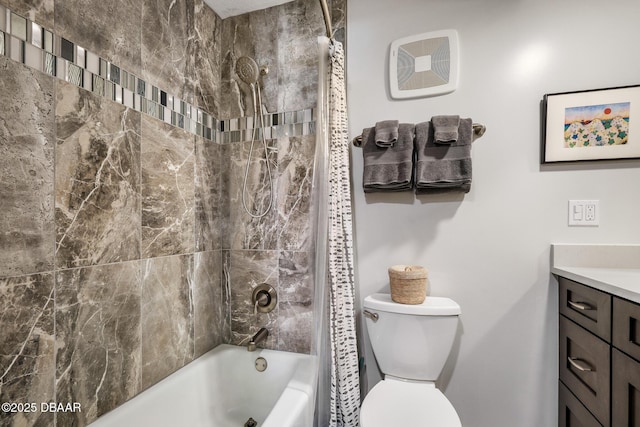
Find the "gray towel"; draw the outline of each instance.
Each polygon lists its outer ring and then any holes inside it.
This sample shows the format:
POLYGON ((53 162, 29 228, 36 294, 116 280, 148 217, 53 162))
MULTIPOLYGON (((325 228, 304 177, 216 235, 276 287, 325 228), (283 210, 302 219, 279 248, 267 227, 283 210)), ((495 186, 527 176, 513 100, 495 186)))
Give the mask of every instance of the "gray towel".
POLYGON ((460 119, 459 115, 442 115, 432 117, 431 122, 434 128, 434 138, 436 143, 441 144, 449 144, 458 141, 458 131, 460 119))
POLYGON ((435 144, 434 127, 429 121, 417 124, 415 130, 416 136, 415 140, 417 156, 416 161, 416 192, 421 193, 426 193, 450 191, 462 191, 466 193, 470 191, 472 175, 471 146, 473 136, 472 119, 460 119, 457 141, 447 145, 435 144))
POLYGON ((399 125, 399 120, 387 120, 385 121, 377 122, 375 126, 375 143, 380 147, 392 147, 398 139, 399 125))
POLYGON ((393 147, 383 148, 376 145, 375 138, 375 128, 364 129, 362 135, 362 145, 364 162, 363 179, 363 188, 365 192, 392 191, 403 191, 413 189, 413 169, 414 125, 401 123, 398 129, 398 138, 393 147))

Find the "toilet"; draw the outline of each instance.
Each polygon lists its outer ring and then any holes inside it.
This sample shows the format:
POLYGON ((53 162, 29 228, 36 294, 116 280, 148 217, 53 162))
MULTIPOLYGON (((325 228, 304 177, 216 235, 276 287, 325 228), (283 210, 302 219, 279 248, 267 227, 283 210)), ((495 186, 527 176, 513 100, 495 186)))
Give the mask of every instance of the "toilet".
POLYGON ((360 427, 414 426, 419 427, 461 427, 461 422, 453 406, 435 385, 452 348, 461 311, 460 306, 454 301, 448 298, 428 296, 422 304, 412 305, 395 303, 389 294, 378 293, 366 297, 363 306, 369 336, 375 357, 384 378, 369 391, 362 404, 360 412, 360 427))

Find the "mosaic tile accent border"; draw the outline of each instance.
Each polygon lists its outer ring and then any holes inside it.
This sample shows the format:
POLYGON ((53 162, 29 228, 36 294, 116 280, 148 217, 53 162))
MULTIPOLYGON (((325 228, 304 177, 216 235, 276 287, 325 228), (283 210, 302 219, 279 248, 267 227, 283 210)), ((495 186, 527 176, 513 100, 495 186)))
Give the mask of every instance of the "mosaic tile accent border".
POLYGON ((70 83, 196 135, 217 143, 232 143, 250 140, 254 137, 261 138, 263 131, 267 139, 289 136, 309 135, 315 133, 316 108, 289 112, 264 114, 264 129, 259 126, 254 117, 244 117, 227 120, 218 120, 210 114, 174 96, 95 54, 39 25, 13 12, 4 6, 0 6, 0 54, 42 72, 70 83))
MULTIPOLYGON (((265 139, 272 139, 287 136, 299 136, 315 134, 316 108, 290 112, 267 114, 263 115, 264 123, 265 139)), ((254 137, 259 139, 262 138, 262 129, 259 124, 254 127, 254 117, 243 117, 229 120, 220 121, 221 143, 232 143, 245 141, 249 141, 254 137), (255 136, 253 135, 255 127, 255 136)))

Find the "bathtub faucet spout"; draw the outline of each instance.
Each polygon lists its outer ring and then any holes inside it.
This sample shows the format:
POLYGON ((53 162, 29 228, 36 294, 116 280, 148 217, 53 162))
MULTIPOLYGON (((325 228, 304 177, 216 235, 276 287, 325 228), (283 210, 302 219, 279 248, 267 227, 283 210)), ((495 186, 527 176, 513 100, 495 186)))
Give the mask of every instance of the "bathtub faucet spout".
POLYGON ((253 336, 249 342, 247 347, 248 351, 255 351, 258 344, 267 340, 269 333, 267 329, 263 327, 253 336))

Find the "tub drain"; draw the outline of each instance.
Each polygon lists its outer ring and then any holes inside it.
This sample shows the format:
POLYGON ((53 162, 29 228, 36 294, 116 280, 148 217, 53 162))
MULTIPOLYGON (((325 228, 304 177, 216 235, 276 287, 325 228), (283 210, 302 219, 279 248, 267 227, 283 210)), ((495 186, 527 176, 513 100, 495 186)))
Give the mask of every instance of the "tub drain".
POLYGON ((256 427, 258 424, 254 419, 250 417, 244 425, 244 427, 256 427))

